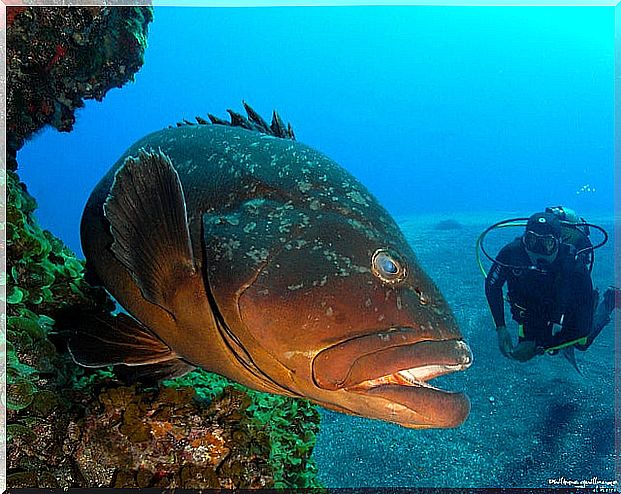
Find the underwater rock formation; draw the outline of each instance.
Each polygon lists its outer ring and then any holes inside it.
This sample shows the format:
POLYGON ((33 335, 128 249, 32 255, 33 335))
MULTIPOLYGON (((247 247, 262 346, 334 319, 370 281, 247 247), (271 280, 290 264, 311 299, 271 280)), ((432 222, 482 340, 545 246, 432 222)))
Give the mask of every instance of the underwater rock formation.
POLYGON ((434 227, 434 229, 439 230, 458 230, 463 228, 463 225, 461 223, 454 219, 445 219, 447 220, 442 220, 437 223, 434 227))
POLYGON ((89 486, 138 487, 231 488, 264 488, 274 485, 267 459, 269 455, 269 441, 265 435, 253 435, 248 416, 244 412, 252 400, 242 391, 227 388, 218 400, 206 406, 194 400, 195 391, 191 388, 163 388, 157 391, 137 392, 135 388, 117 387, 100 393, 98 406, 80 423, 72 423, 65 447, 72 449, 80 472, 89 486))
MULTIPOLYGON (((54 318, 67 306, 108 313, 116 307, 105 291, 90 286, 83 281, 83 263, 51 233, 40 228, 33 215, 37 205, 15 171, 7 171, 6 243, 7 335, 0 340, 7 353, 7 481, 10 488, 131 487, 167 487, 194 488, 317 487, 316 468, 311 456, 320 417, 314 406, 305 401, 253 392, 219 377, 202 372, 195 372, 156 388, 126 387, 110 370, 90 370, 76 366, 67 353, 63 335, 54 318)), ((82 106, 82 98, 101 99, 109 88, 124 84, 142 64, 147 25, 153 16, 150 8, 74 7, 69 8, 9 7, 7 14, 8 68, 7 130, 9 169, 17 170, 16 153, 28 138, 47 124, 67 132, 73 126, 75 108, 82 106)))
POLYGON ((29 137, 48 124, 61 131, 70 131, 75 121, 74 111, 84 105, 84 99, 101 100, 109 89, 123 86, 142 65, 148 26, 152 19, 152 9, 147 7, 7 7, 7 140, 9 161, 8 169, 16 169, 15 155, 29 137))

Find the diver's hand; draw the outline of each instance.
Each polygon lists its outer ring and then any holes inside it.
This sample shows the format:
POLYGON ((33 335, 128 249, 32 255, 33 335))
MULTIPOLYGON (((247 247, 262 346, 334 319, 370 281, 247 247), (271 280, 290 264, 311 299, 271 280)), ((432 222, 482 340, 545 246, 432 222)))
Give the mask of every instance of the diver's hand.
POLYGON ((535 342, 531 341, 523 341, 516 346, 511 353, 511 357, 520 362, 525 362, 531 359, 535 356, 541 353, 540 349, 536 346, 535 342))
POLYGON ((502 354, 507 357, 510 357, 513 349, 513 345, 510 334, 506 326, 497 326, 497 332, 498 342, 499 348, 502 354))

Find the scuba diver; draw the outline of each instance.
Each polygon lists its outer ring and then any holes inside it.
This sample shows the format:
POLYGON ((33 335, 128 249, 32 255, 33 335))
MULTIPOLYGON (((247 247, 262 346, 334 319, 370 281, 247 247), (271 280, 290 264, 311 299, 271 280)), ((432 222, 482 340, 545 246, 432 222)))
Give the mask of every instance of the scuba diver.
MULTIPOLYGON (((609 288, 599 302, 599 291, 593 289, 590 273, 593 265, 593 250, 605 244, 608 234, 600 227, 587 223, 568 208, 558 206, 528 217, 524 233, 502 248, 494 260, 485 282, 485 293, 497 331, 498 345, 504 356, 523 362, 545 353, 556 354, 560 349, 578 370, 573 355, 573 349, 586 350, 605 326, 610 322, 612 311, 620 306, 619 288, 609 288), (511 335, 506 326, 504 308, 503 287, 506 282, 508 288, 507 293, 513 319, 518 323, 518 343, 514 348, 511 335), (604 235, 604 241, 594 247, 589 238, 589 226, 600 230, 604 235)), ((527 218, 518 218, 497 223, 484 232, 476 243, 487 256, 482 244, 482 239, 491 229, 517 221, 522 221, 527 218)))

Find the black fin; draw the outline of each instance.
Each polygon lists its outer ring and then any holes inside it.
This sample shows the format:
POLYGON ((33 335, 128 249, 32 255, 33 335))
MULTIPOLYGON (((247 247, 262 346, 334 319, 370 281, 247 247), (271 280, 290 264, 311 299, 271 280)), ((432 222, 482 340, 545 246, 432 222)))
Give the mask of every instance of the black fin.
POLYGON ((262 133, 268 134, 270 133, 270 129, 267 123, 253 108, 248 105, 246 101, 241 101, 248 116, 249 121, 253 123, 262 133))
POLYGON ((161 363, 136 366, 121 365, 115 368, 115 372, 120 379, 129 384, 138 381, 144 384, 156 384, 160 381, 167 379, 171 379, 182 376, 195 369, 195 367, 180 359, 173 359, 161 363))
POLYGON ((582 375, 582 373, 579 367, 576 359, 574 346, 570 346, 565 348, 560 351, 563 356, 572 366, 578 373, 578 374, 582 375))
POLYGON ((104 206, 104 213, 110 224, 110 230, 114 240, 111 249, 116 257, 129 271, 145 299, 172 313, 169 298, 177 284, 196 274, 194 265, 183 192, 179 178, 169 158, 162 152, 147 152, 141 148, 138 158, 128 157, 115 175, 114 181, 104 206))
POLYGON ((177 355, 163 342, 146 327, 128 315, 122 314, 114 315, 102 313, 75 312, 69 316, 65 313, 64 320, 60 323, 62 327, 71 326, 72 334, 68 343, 70 353, 73 359, 79 364, 86 367, 101 367, 120 364, 133 365, 155 364, 177 359, 177 355))
MULTIPOLYGON (((276 111, 274 111, 271 126, 245 101, 241 101, 248 116, 247 118, 231 109, 226 109, 230 116, 231 121, 224 120, 212 114, 208 114, 209 121, 213 124, 227 126, 240 127, 249 130, 257 131, 264 134, 286 139, 296 140, 291 124, 289 122, 286 126, 276 111)), ((194 117, 199 125, 205 125, 210 122, 200 117, 194 117)), ((185 120, 176 124, 181 127, 194 124, 185 120)))
POLYGON ((274 109, 273 113, 271 126, 270 127, 274 136, 281 137, 285 137, 285 127, 283 122, 278 113, 274 109))
POLYGON ((213 124, 223 125, 230 126, 230 123, 227 121, 219 118, 212 114, 208 114, 208 117, 213 124))
POLYGON ((248 120, 241 114, 237 113, 230 109, 226 109, 231 118, 231 124, 232 126, 244 128, 248 130, 255 130, 248 120))

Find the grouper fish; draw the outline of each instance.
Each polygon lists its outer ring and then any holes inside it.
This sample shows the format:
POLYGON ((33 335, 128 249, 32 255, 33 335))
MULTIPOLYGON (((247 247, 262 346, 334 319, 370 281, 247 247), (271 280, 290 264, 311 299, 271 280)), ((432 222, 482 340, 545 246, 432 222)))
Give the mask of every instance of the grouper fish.
POLYGON ((81 324, 68 345, 74 360, 85 366, 123 365, 158 378, 177 376, 197 367, 225 376, 255 390, 308 399, 331 410, 393 422, 409 428, 456 427, 465 420, 471 408, 466 394, 440 390, 427 383, 431 378, 467 368, 473 360, 449 307, 436 285, 418 264, 414 254, 394 220, 363 185, 330 158, 298 141, 276 113, 270 125, 244 103, 248 117, 231 111, 231 122, 213 116, 151 133, 131 146, 99 182, 86 204, 80 230, 89 279, 105 287, 128 314, 91 316, 81 324))

